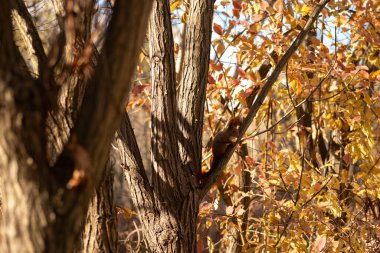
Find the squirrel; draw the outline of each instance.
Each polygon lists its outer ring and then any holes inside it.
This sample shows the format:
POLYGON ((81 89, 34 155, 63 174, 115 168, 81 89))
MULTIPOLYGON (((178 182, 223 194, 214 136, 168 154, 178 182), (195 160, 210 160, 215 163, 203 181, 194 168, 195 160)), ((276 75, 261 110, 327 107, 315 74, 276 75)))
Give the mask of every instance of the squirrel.
POLYGON ((229 147, 235 144, 239 136, 239 127, 241 124, 241 117, 232 117, 228 123, 225 129, 217 133, 212 143, 212 151, 213 159, 212 157, 211 167, 209 171, 201 175, 200 181, 202 184, 204 180, 209 175, 215 170, 217 165, 221 159, 225 156, 229 147))

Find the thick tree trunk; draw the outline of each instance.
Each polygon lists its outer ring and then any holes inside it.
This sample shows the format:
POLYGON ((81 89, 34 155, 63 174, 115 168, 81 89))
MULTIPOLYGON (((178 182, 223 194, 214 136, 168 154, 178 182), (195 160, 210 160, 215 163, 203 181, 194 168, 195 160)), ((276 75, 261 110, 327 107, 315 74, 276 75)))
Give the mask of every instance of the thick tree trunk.
POLYGON ((133 130, 127 113, 125 113, 123 122, 118 135, 118 148, 122 155, 121 160, 127 181, 130 187, 133 201, 139 213, 139 216, 144 228, 147 241, 152 252, 195 252, 197 215, 198 211, 198 200, 194 194, 195 190, 190 192, 188 196, 179 202, 172 206, 165 202, 165 194, 170 194, 170 192, 156 191, 149 185, 149 181, 143 169, 142 160, 138 150, 137 144, 133 134, 133 130))
MULTIPOLYGON (((11 21, 11 10, 17 8, 14 1, 1 1, 0 30, 0 137, 0 172, 2 204, 1 241, 0 248, 2 252, 72 252, 79 238, 85 219, 90 199, 104 174, 111 141, 118 126, 125 99, 130 87, 129 83, 134 71, 136 61, 145 32, 151 1, 127 1, 117 1, 115 6, 116 10, 110 24, 102 55, 96 70, 96 77, 91 80, 90 88, 86 91, 84 101, 77 118, 72 124, 73 128, 67 137, 68 142, 63 141, 62 146, 47 145, 55 138, 47 138, 45 130, 49 114, 54 119, 57 100, 53 90, 57 88, 56 84, 65 85, 70 81, 66 79, 54 80, 52 66, 44 66, 44 74, 37 80, 30 75, 27 66, 14 42, 11 21), (47 146, 56 148, 53 153, 47 152, 47 146)), ((67 13, 66 18, 75 18, 74 13, 67 13)), ((66 38, 66 43, 76 43, 66 38)), ((69 53, 65 61, 70 63, 69 53)), ((48 57, 48 60, 57 61, 48 57)), ((69 73, 75 75, 75 71, 69 73)))
POLYGON ((185 58, 193 58, 190 63, 197 68, 185 74, 188 82, 182 85, 184 90, 179 98, 182 107, 189 106, 190 110, 179 112, 177 103, 173 40, 171 28, 170 9, 170 2, 158 0, 154 2, 150 26, 150 52, 152 67, 152 170, 152 186, 147 178, 129 120, 126 114, 120 133, 119 147, 123 155, 122 161, 126 177, 131 189, 133 200, 146 233, 145 233, 149 246, 153 252, 196 252, 196 226, 199 201, 197 191, 197 182, 194 175, 195 171, 200 171, 201 151, 201 134, 203 122, 203 107, 207 77, 207 69, 209 57, 213 1, 200 0, 191 2, 191 20, 187 37, 187 48, 193 48, 192 44, 196 45, 194 51, 185 54, 185 58), (178 145, 184 148, 183 160, 179 152, 178 145), (179 118, 182 126, 180 131, 177 123, 179 118), (194 89, 193 94, 184 92, 194 89), (189 131, 194 128, 198 128, 196 132, 189 131), (187 120, 190 116, 194 117, 192 121, 187 120), (202 38, 195 42, 195 38, 202 38), (199 27, 199 18, 202 22, 199 27))

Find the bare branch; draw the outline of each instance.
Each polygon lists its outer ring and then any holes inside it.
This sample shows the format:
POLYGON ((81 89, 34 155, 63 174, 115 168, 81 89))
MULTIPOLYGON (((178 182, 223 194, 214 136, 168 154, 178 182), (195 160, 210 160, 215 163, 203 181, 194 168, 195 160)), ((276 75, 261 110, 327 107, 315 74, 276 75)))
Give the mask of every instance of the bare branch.
MULTIPOLYGON (((274 128, 280 123, 284 120, 295 110, 301 106, 307 101, 310 101, 310 99, 315 92, 321 87, 324 82, 330 75, 335 65, 335 61, 331 66, 326 75, 321 79, 317 85, 309 94, 306 98, 299 103, 293 105, 293 108, 286 113, 276 122, 271 125, 271 126, 266 128, 266 129, 259 132, 243 138, 241 138, 241 141, 253 138, 266 132, 270 131, 274 128)), ((297 122, 301 120, 301 118, 296 121, 297 122)))

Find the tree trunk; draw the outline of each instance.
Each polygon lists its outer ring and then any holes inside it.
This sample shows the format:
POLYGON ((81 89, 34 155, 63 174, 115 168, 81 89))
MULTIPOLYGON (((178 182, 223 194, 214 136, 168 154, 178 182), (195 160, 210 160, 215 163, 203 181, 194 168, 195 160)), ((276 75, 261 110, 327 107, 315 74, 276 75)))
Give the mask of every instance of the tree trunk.
POLYGON ((118 148, 121 152, 122 157, 121 160, 127 181, 131 189, 132 199, 138 211, 140 219, 145 231, 145 236, 150 248, 154 252, 195 252, 196 226, 198 203, 194 195, 190 192, 187 199, 183 200, 175 205, 170 205, 164 200, 165 192, 155 192, 149 184, 149 180, 143 170, 142 159, 138 151, 137 144, 133 134, 133 130, 126 112, 118 136, 118 148))
POLYGON ((197 190, 197 182, 194 175, 196 171, 200 172, 201 160, 201 136, 203 121, 203 107, 207 77, 211 35, 211 24, 213 9, 213 1, 199 0, 190 2, 190 20, 186 37, 187 44, 186 48, 195 50, 191 52, 185 51, 184 61, 191 59, 190 63, 198 69, 192 71, 188 70, 186 76, 186 83, 182 84, 183 90, 177 104, 173 39, 171 30, 170 5, 169 1, 158 1, 154 2, 150 27, 150 52, 152 67, 152 170, 152 186, 147 178, 127 114, 120 130, 119 147, 122 151, 122 160, 127 180, 131 188, 132 197, 142 223, 149 246, 153 252, 196 252, 196 225, 199 201, 197 190), (186 108, 186 112, 181 112, 177 107, 181 102, 181 108, 186 108), (178 145, 186 152, 180 155, 178 145), (181 120, 181 128, 176 124, 181 120), (189 130, 197 128, 195 133, 189 130), (186 106, 193 109, 187 110, 186 106), (201 39, 196 42, 195 38, 201 39), (188 121, 191 116, 193 120, 188 121), (188 92, 193 89, 193 93, 188 92))
POLYGON ((115 163, 111 156, 108 162, 107 161, 105 179, 95 192, 95 193, 91 200, 79 247, 77 248, 76 252, 90 253, 94 252, 111 253, 117 253, 117 225, 116 208, 114 200, 113 184, 114 180, 114 174, 113 170, 115 163))
MULTIPOLYGON (((151 2, 134 0, 129 2, 117 1, 115 5, 115 11, 108 27, 108 32, 99 62, 95 70, 95 77, 91 79, 75 121, 68 121, 66 138, 59 138, 59 143, 49 143, 57 141, 54 136, 61 137, 60 129, 47 137, 45 132, 46 126, 52 124, 54 129, 56 114, 60 109, 58 105, 58 93, 71 84, 71 75, 78 79, 78 73, 73 70, 73 56, 67 50, 64 60, 68 69, 63 68, 56 80, 55 67, 61 59, 59 55, 48 55, 47 65, 42 65, 41 75, 36 79, 30 75, 26 64, 14 42, 11 21, 11 10, 17 10, 16 1, 1 1, 0 6, 2 13, 0 20, 1 33, 0 40, 0 131, 0 172, 2 204, 1 243, 0 247, 3 252, 72 252, 80 236, 90 200, 104 173, 110 145, 120 121, 121 111, 130 88, 130 83, 144 35, 151 2)), ((62 44, 58 43, 58 50, 68 46, 75 46, 75 30, 64 30, 66 38, 62 44)), ((64 23, 69 19, 69 23, 78 18, 78 8, 69 9, 67 5, 64 23)))

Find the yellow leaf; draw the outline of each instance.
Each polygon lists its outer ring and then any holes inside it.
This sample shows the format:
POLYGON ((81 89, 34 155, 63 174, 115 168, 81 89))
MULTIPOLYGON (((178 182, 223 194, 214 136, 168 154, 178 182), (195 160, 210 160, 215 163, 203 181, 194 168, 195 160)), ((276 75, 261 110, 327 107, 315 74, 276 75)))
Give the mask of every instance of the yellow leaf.
POLYGON ((302 6, 301 12, 302 16, 304 16, 308 15, 309 11, 309 8, 306 4, 302 6))
POLYGON ((279 13, 283 13, 284 9, 284 5, 282 0, 277 0, 273 6, 273 9, 279 13))
POLYGON ((170 9, 171 13, 172 12, 177 9, 179 5, 180 5, 182 1, 180 0, 179 0, 175 1, 175 2, 171 4, 170 9))
POLYGON ((370 74, 371 78, 377 78, 375 77, 380 76, 380 70, 376 70, 378 71, 373 72, 370 74))
POLYGON ((214 252, 215 249, 214 244, 211 238, 212 237, 207 236, 207 244, 209 248, 210 251, 208 252, 214 252))
POLYGON ((206 224, 206 228, 210 228, 211 227, 213 223, 211 219, 207 219, 206 224))
POLYGON ((184 23, 187 23, 188 17, 187 13, 185 12, 182 16, 181 20, 183 24, 184 23))
POLYGON ((364 93, 363 100, 368 104, 366 105, 371 105, 371 99, 367 93, 364 93))

